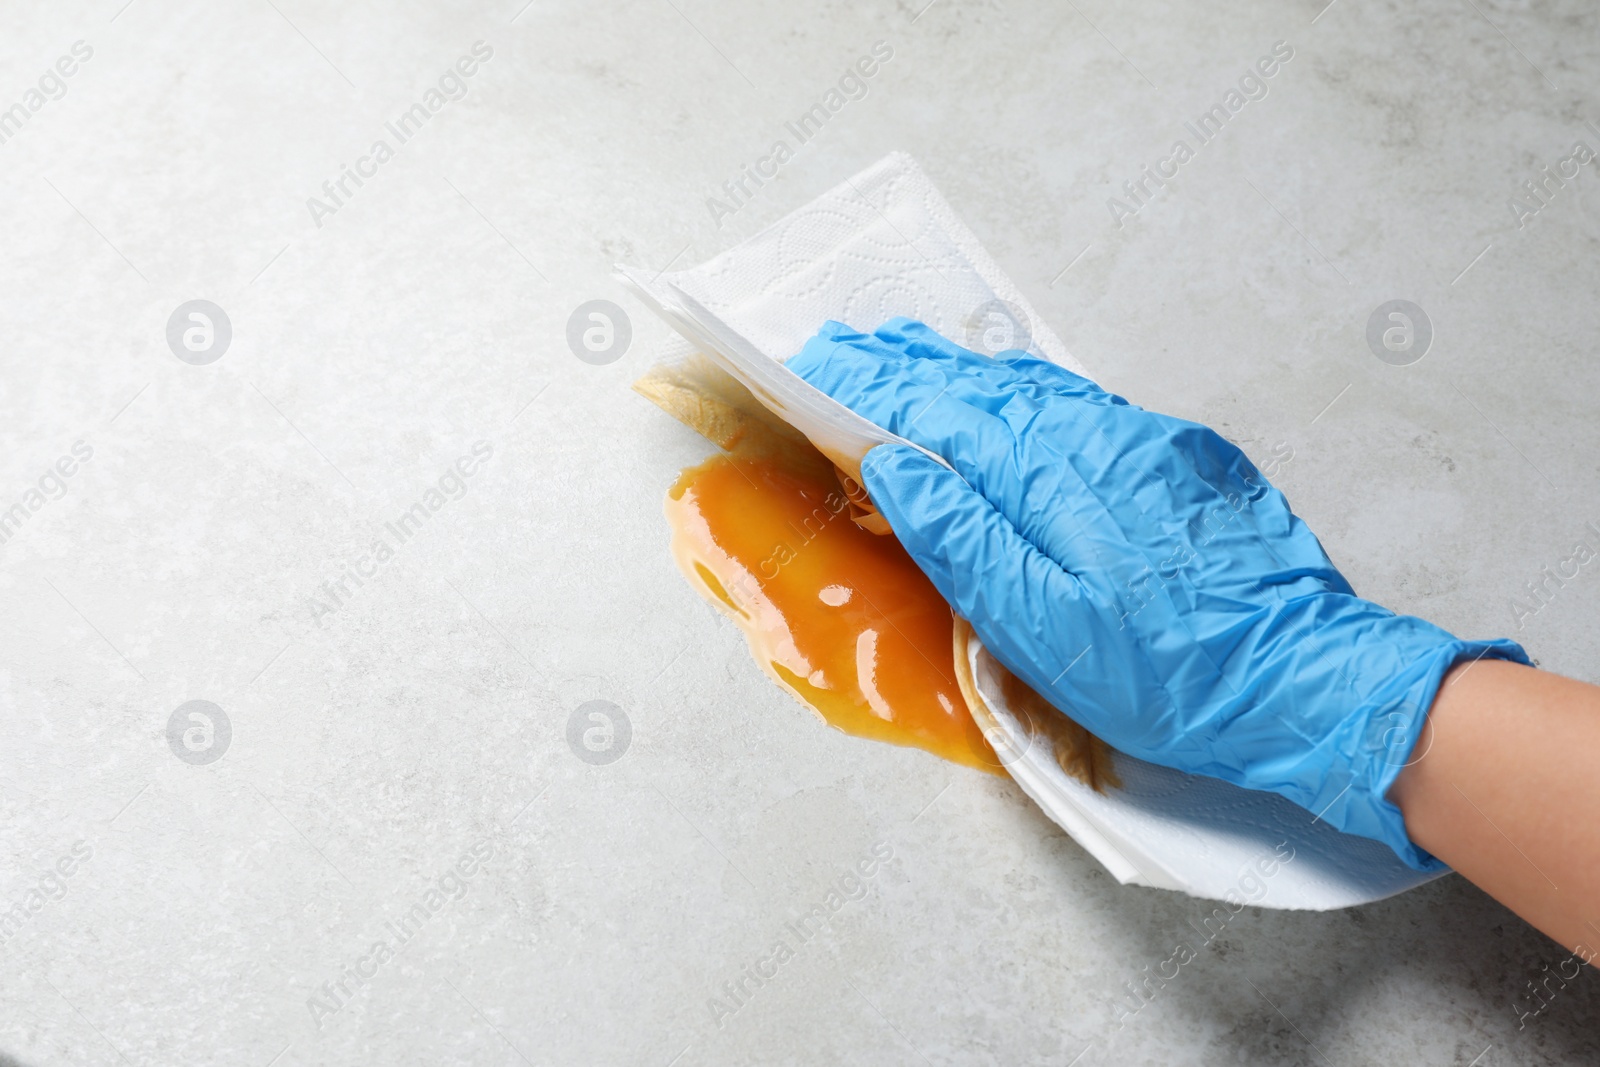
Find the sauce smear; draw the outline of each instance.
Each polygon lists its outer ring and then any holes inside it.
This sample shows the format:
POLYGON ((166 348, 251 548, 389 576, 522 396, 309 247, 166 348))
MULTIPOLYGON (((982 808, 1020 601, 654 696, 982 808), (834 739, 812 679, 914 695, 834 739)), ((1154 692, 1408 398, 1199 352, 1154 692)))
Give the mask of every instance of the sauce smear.
POLYGON ((894 538, 872 534, 852 521, 852 505, 830 461, 808 446, 765 447, 747 438, 736 448, 682 472, 665 501, 676 562, 693 586, 741 625, 757 662, 779 683, 836 728, 850 734, 924 749, 954 762, 1001 774, 1000 762, 969 713, 957 681, 952 652, 952 616, 948 605, 894 538))

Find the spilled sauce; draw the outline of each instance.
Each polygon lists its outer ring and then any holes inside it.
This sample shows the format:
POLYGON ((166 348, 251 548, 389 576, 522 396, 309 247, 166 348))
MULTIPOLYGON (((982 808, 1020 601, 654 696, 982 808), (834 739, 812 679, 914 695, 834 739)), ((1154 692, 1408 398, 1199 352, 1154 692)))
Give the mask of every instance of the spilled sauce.
MULTIPOLYGON (((976 638, 970 625, 954 617, 946 603, 894 537, 861 488, 800 433, 775 416, 744 387, 702 355, 658 366, 633 384, 636 391, 719 447, 723 452, 681 473, 664 503, 677 565, 691 584, 741 626, 755 659, 771 677, 829 724, 849 734, 920 748, 954 762, 1002 775, 1006 772, 969 709, 994 724, 994 715, 973 681, 969 655, 976 638)), ((1109 748, 995 662, 1001 698, 1027 742, 1048 745, 1063 772, 1099 791, 1120 785, 1109 748)))
POLYGON ((895 539, 870 533, 852 520, 852 502, 832 464, 808 445, 787 440, 778 448, 759 433, 743 434, 733 448, 681 473, 665 501, 675 559, 689 582, 739 624, 758 663, 779 683, 831 725, 849 734, 925 749, 950 761, 1001 774, 1000 762, 968 712, 954 668, 951 612, 945 601, 895 539))

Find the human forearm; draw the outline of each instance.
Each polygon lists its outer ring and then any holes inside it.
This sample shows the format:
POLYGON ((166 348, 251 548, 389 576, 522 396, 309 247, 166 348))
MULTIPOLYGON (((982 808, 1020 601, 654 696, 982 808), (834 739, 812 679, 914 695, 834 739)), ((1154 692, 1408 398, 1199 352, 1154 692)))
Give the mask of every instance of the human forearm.
POLYGON ((1600 949, 1600 779, 1592 763, 1600 748, 1600 688, 1510 662, 1488 660, 1454 667, 1442 684, 1412 758, 1391 789, 1388 797, 1402 810, 1410 838, 1567 948, 1600 949))

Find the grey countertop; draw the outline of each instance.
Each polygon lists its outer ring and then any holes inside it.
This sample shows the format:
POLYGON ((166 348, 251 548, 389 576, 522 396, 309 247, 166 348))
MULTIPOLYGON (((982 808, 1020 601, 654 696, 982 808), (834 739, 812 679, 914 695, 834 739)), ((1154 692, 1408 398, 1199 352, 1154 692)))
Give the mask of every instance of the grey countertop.
POLYGON ((1600 25, 1584 0, 1300 0, 1284 4, 1022 3, 402 2, 67 0, 5 7, 0 109, 0 533, 0 821, 0 1062, 22 1064, 1083 1064, 1568 1064, 1598 1061, 1595 979, 1584 973, 1531 1016, 1530 988, 1568 955, 1457 877, 1370 907, 1329 914, 1241 911, 1135 1013, 1127 989, 1159 969, 1210 908, 1169 892, 1119 887, 1008 783, 826 730, 756 669, 737 630, 691 592, 672 566, 660 502, 675 473, 707 446, 627 389, 669 336, 608 277, 616 260, 660 269, 705 260, 896 147, 912 153, 1091 374, 1143 405, 1211 423, 1258 458, 1293 451, 1275 478, 1362 594, 1469 635, 1516 635, 1546 667, 1594 680, 1600 660, 1600 572, 1587 567, 1531 612, 1512 601, 1598 526, 1600 161, 1566 164, 1577 142, 1600 148, 1600 25), (621 359, 593 366, 568 350, 568 317, 594 298, 626 306, 633 336, 621 359), (1397 298, 1421 307, 1433 334, 1423 359, 1379 360, 1366 339, 1373 311, 1397 298), (892 52, 803 144, 787 129, 880 41, 892 52), (604 700, 616 728, 602 762, 568 737, 574 714, 604 700), (707 201, 787 140, 778 175, 721 212, 707 201), (1183 139, 1192 150, 1165 186, 1126 192, 1183 139), (1293 55, 1226 101, 1276 41, 1293 55), (1229 121, 1203 143, 1186 128, 1220 102, 1229 121), (790 925, 822 904, 826 927, 790 925))

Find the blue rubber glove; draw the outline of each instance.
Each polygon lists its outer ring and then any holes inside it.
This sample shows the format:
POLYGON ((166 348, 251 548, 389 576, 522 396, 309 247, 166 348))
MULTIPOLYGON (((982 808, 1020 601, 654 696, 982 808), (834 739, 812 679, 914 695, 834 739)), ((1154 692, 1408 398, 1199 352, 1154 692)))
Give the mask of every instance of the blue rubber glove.
POLYGON ((1408 840, 1401 813, 1385 795, 1412 753, 1442 678, 1454 664, 1484 656, 1529 662, 1512 641, 1466 642, 1419 618, 1399 615, 1355 595, 1314 536, 1239 449, 1205 426, 1143 410, 1054 364, 1013 351, 994 360, 961 348, 921 323, 900 318, 867 335, 830 321, 787 366, 870 421, 943 457, 953 470, 904 445, 879 445, 862 462, 863 484, 903 545, 995 656, 1048 700, 1115 748, 1151 762, 1283 795, 1340 830, 1382 841, 1417 870, 1441 870, 1443 864, 1408 840))

